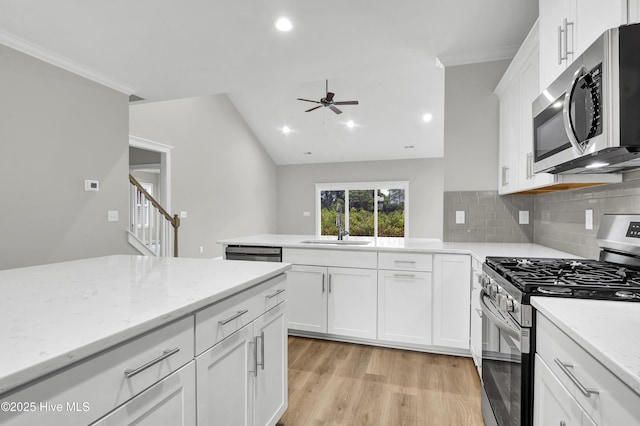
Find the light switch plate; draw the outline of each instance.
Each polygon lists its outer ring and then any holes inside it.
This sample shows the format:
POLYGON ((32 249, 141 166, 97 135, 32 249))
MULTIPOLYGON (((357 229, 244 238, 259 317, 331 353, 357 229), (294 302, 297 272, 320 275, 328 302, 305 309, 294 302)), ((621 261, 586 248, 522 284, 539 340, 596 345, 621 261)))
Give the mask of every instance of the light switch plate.
POLYGON ((529 211, 519 211, 519 224, 529 224, 529 211))
POLYGON ((310 217, 310 215, 311 215, 309 211, 304 211, 303 214, 304 217, 310 217))
POLYGON ((84 187, 85 191, 99 191, 99 181, 95 180, 85 180, 84 183, 84 187))
POLYGON ((187 211, 180 211, 180 218, 187 218, 187 211))
POLYGON ((455 215, 456 220, 456 224, 464 224, 465 222, 465 211, 456 211, 456 217, 455 215))
POLYGON ((593 228, 593 210, 591 209, 586 209, 585 212, 585 229, 590 230, 594 229, 593 228))
POLYGON ((108 222, 118 222, 119 220, 119 212, 117 211, 108 211, 108 215, 107 218, 108 222))

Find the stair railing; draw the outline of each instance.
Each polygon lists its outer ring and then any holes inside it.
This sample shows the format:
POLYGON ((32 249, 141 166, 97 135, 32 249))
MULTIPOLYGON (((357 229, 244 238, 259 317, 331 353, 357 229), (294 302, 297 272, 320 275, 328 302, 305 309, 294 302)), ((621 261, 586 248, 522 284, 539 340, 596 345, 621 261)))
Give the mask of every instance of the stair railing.
POLYGON ((178 257, 178 229, 180 225, 180 219, 177 214, 171 215, 157 202, 131 174, 129 174, 130 188, 130 221, 131 233, 152 252, 157 256, 169 256, 178 257))

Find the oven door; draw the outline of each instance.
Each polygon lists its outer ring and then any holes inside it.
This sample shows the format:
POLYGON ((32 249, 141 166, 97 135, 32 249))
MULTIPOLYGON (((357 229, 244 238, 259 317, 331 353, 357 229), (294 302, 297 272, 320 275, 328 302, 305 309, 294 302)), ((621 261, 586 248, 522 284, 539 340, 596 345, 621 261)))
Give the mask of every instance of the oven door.
POLYGON ((483 334, 482 361, 482 378, 484 390, 489 403, 490 409, 483 408, 483 414, 486 424, 496 424, 500 426, 523 426, 522 396, 522 363, 521 340, 521 328, 506 312, 502 311, 490 297, 482 290, 480 294, 480 300, 483 313, 482 320, 483 334))

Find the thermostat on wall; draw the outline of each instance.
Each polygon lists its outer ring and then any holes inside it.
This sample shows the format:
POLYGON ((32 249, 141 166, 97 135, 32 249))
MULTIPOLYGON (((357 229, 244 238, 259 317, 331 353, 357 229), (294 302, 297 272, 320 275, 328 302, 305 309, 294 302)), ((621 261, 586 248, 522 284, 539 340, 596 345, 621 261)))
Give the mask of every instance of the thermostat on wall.
POLYGON ((85 191, 99 191, 99 182, 96 180, 85 180, 85 191))

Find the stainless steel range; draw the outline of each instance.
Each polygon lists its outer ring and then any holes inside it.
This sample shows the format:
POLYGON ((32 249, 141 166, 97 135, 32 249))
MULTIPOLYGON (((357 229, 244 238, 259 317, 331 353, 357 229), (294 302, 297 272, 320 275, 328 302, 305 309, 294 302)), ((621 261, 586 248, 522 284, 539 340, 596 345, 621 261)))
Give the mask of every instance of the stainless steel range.
POLYGON ((482 379, 483 383, 483 416, 487 426, 527 426, 533 423, 533 382, 535 343, 535 314, 530 302, 530 296, 601 299, 640 302, 640 215, 607 214, 603 216, 597 235, 598 244, 601 249, 600 260, 580 259, 487 257, 483 267, 483 288, 480 295, 483 317, 482 379))

